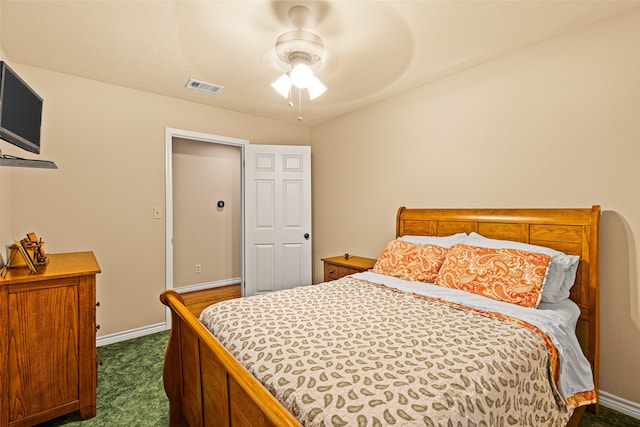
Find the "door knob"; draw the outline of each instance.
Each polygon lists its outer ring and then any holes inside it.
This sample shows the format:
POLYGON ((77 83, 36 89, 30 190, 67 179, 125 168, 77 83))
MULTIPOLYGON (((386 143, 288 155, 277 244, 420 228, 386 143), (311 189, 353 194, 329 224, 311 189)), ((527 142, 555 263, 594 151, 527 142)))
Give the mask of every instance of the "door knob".
POLYGON ((310 233, 305 233, 304 236, 305 240, 309 240, 310 235, 308 234, 310 233))

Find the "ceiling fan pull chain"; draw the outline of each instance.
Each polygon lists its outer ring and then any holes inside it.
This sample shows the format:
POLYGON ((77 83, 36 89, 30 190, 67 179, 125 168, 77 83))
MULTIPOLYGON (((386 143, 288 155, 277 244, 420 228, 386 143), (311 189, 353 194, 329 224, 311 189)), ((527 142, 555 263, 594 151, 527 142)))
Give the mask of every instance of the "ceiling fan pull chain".
POLYGON ((302 94, 302 89, 299 88, 298 90, 299 94, 299 111, 298 120, 301 121, 303 120, 302 111, 302 103, 301 101, 302 97, 301 92, 302 94))

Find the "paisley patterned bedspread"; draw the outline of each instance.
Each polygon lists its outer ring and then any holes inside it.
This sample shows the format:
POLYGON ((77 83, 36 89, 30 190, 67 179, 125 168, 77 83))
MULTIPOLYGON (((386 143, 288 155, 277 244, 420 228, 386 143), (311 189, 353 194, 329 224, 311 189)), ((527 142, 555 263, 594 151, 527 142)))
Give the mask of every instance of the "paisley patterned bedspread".
POLYGON ((215 304, 204 310, 200 319, 245 367, 305 426, 459 426, 491 425, 550 426, 565 425, 572 413, 558 393, 552 379, 550 350, 544 339, 531 329, 512 322, 425 298, 421 298, 348 276, 336 281, 215 304))

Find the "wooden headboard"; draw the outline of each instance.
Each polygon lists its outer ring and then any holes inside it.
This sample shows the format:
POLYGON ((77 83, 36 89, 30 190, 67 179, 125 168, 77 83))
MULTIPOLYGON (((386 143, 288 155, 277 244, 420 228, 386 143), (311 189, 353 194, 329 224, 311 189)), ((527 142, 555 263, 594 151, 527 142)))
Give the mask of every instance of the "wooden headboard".
POLYGON ((423 235, 444 236, 462 232, 475 232, 490 238, 516 241, 549 247, 568 254, 581 256, 575 283, 571 291, 571 299, 579 305, 581 312, 577 332, 583 351, 593 368, 595 388, 598 391, 599 363, 599 267, 598 242, 600 207, 595 205, 590 208, 576 209, 555 208, 551 209, 413 209, 402 207, 398 210, 396 224, 396 237, 407 235, 423 235))

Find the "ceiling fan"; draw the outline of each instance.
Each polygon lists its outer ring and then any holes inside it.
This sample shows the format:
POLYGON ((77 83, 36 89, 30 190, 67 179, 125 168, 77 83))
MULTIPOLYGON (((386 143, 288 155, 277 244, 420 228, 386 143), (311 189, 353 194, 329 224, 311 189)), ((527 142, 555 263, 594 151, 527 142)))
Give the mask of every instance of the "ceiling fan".
POLYGON ((299 5, 290 8, 288 14, 289 18, 296 29, 281 34, 276 41, 275 46, 276 54, 280 60, 291 66, 291 70, 287 73, 282 74, 271 86, 284 97, 289 99, 289 106, 293 106, 291 95, 292 87, 298 88, 299 110, 298 120, 302 120, 301 106, 302 90, 307 89, 310 101, 323 94, 327 89, 313 73, 312 66, 322 60, 322 56, 324 52, 324 45, 321 38, 312 32, 303 29, 307 23, 311 13, 307 7, 299 5))

